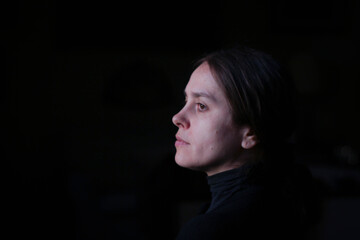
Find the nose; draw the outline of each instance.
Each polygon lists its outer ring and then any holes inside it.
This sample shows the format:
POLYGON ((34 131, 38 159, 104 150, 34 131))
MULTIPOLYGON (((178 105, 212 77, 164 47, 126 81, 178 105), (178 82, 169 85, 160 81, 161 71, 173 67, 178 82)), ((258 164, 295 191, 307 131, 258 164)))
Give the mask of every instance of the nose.
POLYGON ((190 123, 186 116, 184 112, 184 109, 182 109, 182 110, 173 116, 172 121, 174 124, 175 125, 180 128, 184 128, 186 129, 190 127, 190 123))

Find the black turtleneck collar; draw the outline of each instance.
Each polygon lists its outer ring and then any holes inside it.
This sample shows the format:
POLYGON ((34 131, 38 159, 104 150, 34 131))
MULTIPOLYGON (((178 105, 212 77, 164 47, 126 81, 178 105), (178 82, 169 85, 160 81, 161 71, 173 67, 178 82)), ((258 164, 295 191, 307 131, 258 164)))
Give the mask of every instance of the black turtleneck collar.
POLYGON ((242 189, 248 176, 249 171, 252 165, 250 164, 246 164, 241 167, 222 172, 208 177, 208 183, 210 187, 212 198, 210 205, 206 212, 210 212, 222 205, 222 203, 231 197, 235 193, 242 189))

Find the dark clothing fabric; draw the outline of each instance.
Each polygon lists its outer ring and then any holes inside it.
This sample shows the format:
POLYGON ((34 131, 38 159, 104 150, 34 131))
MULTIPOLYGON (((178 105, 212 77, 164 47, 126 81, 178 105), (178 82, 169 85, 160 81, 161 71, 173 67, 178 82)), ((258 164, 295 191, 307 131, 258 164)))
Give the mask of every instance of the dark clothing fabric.
MULTIPOLYGON (((264 171, 257 169, 249 164, 242 167, 224 172, 208 177, 208 181, 212 195, 212 200, 208 207, 202 212, 184 225, 177 237, 178 240, 219 239, 258 239, 266 237, 268 239, 273 237, 276 239, 303 239, 305 213, 304 210, 304 196, 291 178, 278 175, 270 176, 279 172, 264 171)), ((288 170, 291 176, 297 175, 298 170, 294 168, 288 170)))
POLYGON ((237 192, 244 188, 244 184, 246 180, 247 170, 249 170, 249 166, 245 166, 240 168, 239 168, 220 173, 212 176, 208 177, 208 185, 210 186, 210 190, 212 197, 211 203, 209 207, 206 212, 212 212, 233 196, 237 192))

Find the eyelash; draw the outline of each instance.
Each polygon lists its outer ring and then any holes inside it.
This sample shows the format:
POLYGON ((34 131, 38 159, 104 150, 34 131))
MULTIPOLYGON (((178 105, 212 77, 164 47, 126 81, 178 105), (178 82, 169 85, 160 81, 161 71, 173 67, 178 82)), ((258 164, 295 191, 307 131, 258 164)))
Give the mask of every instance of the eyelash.
MULTIPOLYGON (((207 110, 207 106, 204 104, 200 103, 196 103, 197 110, 201 112, 203 112, 207 110), (204 109, 201 109, 202 106, 204 109)), ((187 101, 187 99, 185 99, 183 105, 186 105, 187 101)))
POLYGON ((196 103, 197 107, 197 109, 201 112, 203 112, 207 110, 207 106, 201 103, 196 103), (203 107, 205 109, 200 109, 203 107))

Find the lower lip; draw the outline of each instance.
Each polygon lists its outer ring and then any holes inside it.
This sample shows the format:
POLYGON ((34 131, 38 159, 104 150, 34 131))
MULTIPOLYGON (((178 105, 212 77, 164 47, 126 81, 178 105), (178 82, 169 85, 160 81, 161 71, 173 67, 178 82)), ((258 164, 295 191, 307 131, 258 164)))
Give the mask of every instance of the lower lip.
POLYGON ((182 146, 189 145, 189 144, 183 141, 178 140, 175 142, 175 146, 182 146))

